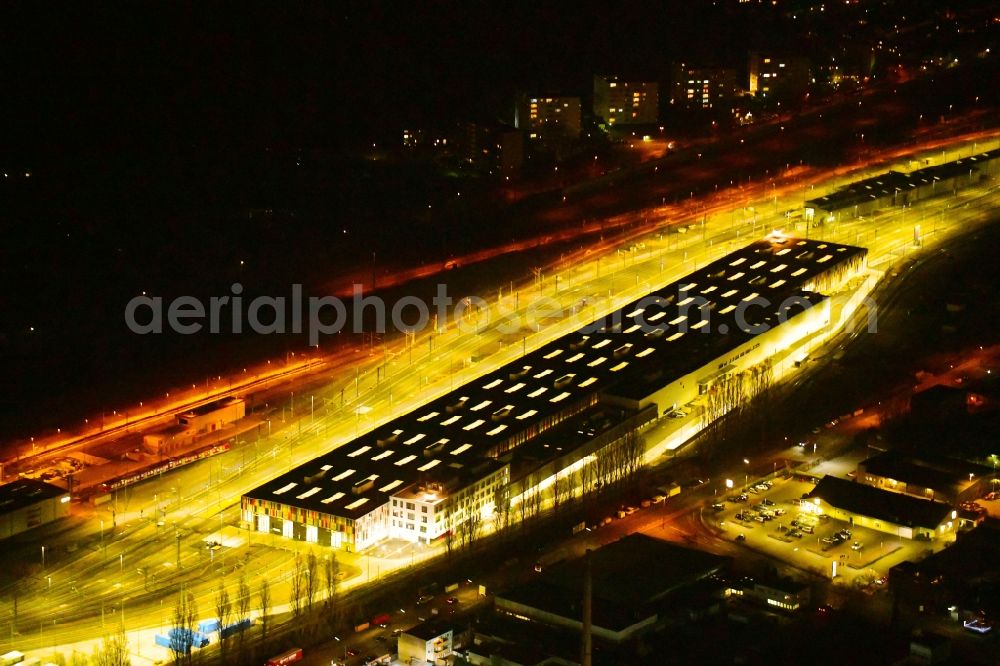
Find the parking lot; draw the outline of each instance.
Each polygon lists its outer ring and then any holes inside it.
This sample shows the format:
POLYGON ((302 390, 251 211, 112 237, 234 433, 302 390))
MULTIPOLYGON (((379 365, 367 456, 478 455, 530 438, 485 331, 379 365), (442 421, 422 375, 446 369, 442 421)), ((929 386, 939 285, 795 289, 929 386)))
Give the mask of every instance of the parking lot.
POLYGON ((933 548, 941 548, 942 544, 908 540, 871 529, 849 525, 844 522, 801 509, 802 497, 814 487, 808 482, 778 478, 769 486, 752 480, 746 493, 734 488, 728 496, 719 498, 702 512, 704 521, 723 531, 724 537, 787 562, 796 567, 826 576, 833 575, 833 562, 837 562, 837 581, 848 584, 862 584, 885 576, 889 568, 902 561, 920 559, 933 548))

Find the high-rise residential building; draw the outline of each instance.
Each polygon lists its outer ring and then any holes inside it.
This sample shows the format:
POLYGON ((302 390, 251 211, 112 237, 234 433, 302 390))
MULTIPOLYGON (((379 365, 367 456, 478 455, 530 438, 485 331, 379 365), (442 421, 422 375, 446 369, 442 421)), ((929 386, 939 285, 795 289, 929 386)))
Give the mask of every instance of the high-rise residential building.
POLYGON ((751 52, 749 59, 749 92, 760 97, 789 98, 804 94, 810 82, 810 64, 807 58, 795 56, 785 56, 761 52, 751 52))
POLYGON ((581 132, 582 103, 579 96, 544 95, 523 97, 518 105, 515 126, 526 131, 529 139, 543 139, 555 136, 578 138, 581 132))
POLYGON ((708 109, 731 102, 739 94, 736 69, 716 67, 698 67, 682 62, 674 64, 673 73, 671 103, 678 106, 697 109, 708 109))
POLYGON ((659 110, 659 85, 655 82, 625 81, 616 76, 595 75, 593 109, 595 116, 602 119, 609 125, 638 124, 653 124, 658 122, 659 110))

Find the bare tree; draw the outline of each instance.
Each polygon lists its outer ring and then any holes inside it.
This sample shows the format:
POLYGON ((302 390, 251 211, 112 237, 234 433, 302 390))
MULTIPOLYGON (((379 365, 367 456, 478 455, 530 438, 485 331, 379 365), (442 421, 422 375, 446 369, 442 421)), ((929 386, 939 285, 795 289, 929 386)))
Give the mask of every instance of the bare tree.
POLYGON ((455 527, 453 523, 454 515, 453 506, 453 502, 449 497, 444 507, 444 521, 445 531, 444 536, 446 548, 448 556, 451 556, 455 543, 456 536, 455 533, 455 527))
POLYGON ((271 607, 271 594, 268 580, 266 575, 261 577, 258 594, 260 605, 260 616, 262 635, 262 640, 267 640, 267 632, 269 620, 269 614, 271 607))
POLYGON ((178 597, 174 611, 170 640, 170 647, 175 663, 183 663, 188 664, 192 663, 192 652, 191 645, 198 613, 196 601, 192 593, 182 590, 178 597))
MULTIPOLYGON (((245 570, 242 570, 240 576, 238 583, 235 607, 235 620, 242 625, 246 623, 250 617, 251 601, 251 592, 250 585, 245 570)), ((238 632, 237 644, 238 659, 239 663, 246 663, 247 659, 246 650, 246 629, 243 629, 238 632)))
POLYGON ((564 483, 564 479, 560 478, 558 471, 553 475, 553 481, 550 487, 550 491, 552 502, 553 512, 557 513, 561 502, 564 483))
POLYGON ((329 610, 333 610, 338 582, 338 577, 340 570, 339 563, 334 552, 330 551, 323 561, 323 573, 326 596, 326 605, 329 610))
POLYGON ((290 604, 293 610, 293 616, 297 617, 301 614, 304 603, 306 570, 304 561, 300 554, 296 553, 294 560, 294 564, 290 584, 290 604))
POLYGON ((131 661, 129 655, 126 635, 123 626, 113 635, 105 635, 99 648, 95 646, 93 651, 93 655, 90 661, 93 666, 131 666, 131 661))
POLYGON ((494 496, 494 503, 493 524, 494 532, 499 534, 506 531, 509 526, 510 520, 511 505, 510 500, 510 489, 509 484, 504 484, 496 489, 494 496))
POLYGON ((305 605, 308 613, 312 614, 315 598, 320 585, 318 566, 318 559, 316 553, 311 549, 305 558, 305 579, 304 583, 305 587, 305 605))
POLYGON ((229 645, 229 638, 223 631, 232 623, 232 603, 228 591, 225 587, 224 581, 220 580, 216 593, 215 600, 217 618, 219 623, 219 652, 222 663, 227 663, 227 653, 229 645))

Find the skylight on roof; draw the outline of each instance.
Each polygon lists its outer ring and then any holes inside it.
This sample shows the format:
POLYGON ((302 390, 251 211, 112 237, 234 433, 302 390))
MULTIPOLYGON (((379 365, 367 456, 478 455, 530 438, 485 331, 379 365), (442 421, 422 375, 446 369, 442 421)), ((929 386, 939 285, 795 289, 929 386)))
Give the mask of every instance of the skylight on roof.
POLYGON ((452 424, 459 420, 462 417, 459 415, 453 415, 441 423, 442 426, 447 426, 452 424))
POLYGON ((360 507, 369 501, 369 498, 363 497, 358 499, 344 507, 346 510, 351 511, 360 507))
POLYGON ((550 399, 550 402, 555 403, 559 402, 572 395, 568 392, 564 391, 550 399))
POLYGON ((378 461, 393 455, 394 451, 392 450, 386 450, 371 459, 373 461, 378 461))
POLYGON ((497 386, 502 383, 503 380, 500 378, 498 378, 483 386, 484 389, 488 390, 493 388, 497 386))
POLYGON ((516 417, 519 420, 523 420, 531 417, 537 414, 537 410, 531 409, 516 417))
POLYGON ((586 388, 598 380, 594 377, 590 377, 580 383, 579 386, 581 388, 586 388))
POLYGON ((678 331, 667 338, 668 343, 669 342, 673 342, 682 337, 686 333, 683 331, 678 331))
POLYGON ((567 364, 568 363, 572 363, 578 360, 584 356, 583 352, 579 352, 566 359, 567 364))
POLYGON ((492 401, 488 400, 484 400, 471 408, 471 411, 479 411, 484 408, 490 405, 492 401))
POLYGON ((366 444, 348 455, 348 457, 356 457, 365 453, 372 448, 366 444))
POLYGON ((649 347, 636 354, 637 359, 638 358, 642 358, 654 352, 654 348, 653 347, 649 347))
POLYGON ((610 344, 611 340, 606 338, 606 339, 602 340, 594 345, 592 348, 593 350, 599 349, 609 344, 610 344))
POLYGON ((337 492, 330 496, 320 501, 324 504, 329 504, 338 500, 345 496, 345 492, 337 492))
POLYGON ((348 469, 343 472, 333 478, 332 481, 340 481, 346 478, 355 472, 356 470, 352 469, 348 469))
POLYGON ((415 459, 416 455, 411 454, 394 462, 395 466, 403 466, 409 463, 415 459))
POLYGON ((617 372, 624 368, 628 365, 628 361, 623 361, 609 369, 613 372, 617 372))
POLYGON ((482 425, 485 421, 482 419, 478 419, 464 426, 462 430, 470 431, 482 425))
POLYGON ((439 412, 434 411, 418 418, 417 421, 424 422, 432 419, 439 415, 439 412))
POLYGON ((273 492, 274 495, 280 495, 294 488, 298 485, 296 482, 291 482, 279 489, 273 492))
POLYGON ((398 487, 403 484, 403 480, 395 480, 379 488, 379 492, 387 493, 398 487))
POLYGON ((605 362, 607 357, 601 356, 591 361, 586 365, 589 367, 595 367, 605 362))
POLYGON ((460 446, 450 453, 455 456, 460 455, 472 447, 472 444, 465 443, 460 446))
POLYGON ((508 388, 503 391, 508 394, 516 392, 522 388, 527 384, 520 382, 508 388))
POLYGON ((312 496, 321 491, 321 487, 317 486, 304 492, 297 496, 298 500, 306 499, 312 496))
POLYGON ((560 348, 558 348, 543 356, 543 358, 549 360, 556 357, 564 351, 560 348))
POLYGON ((488 431, 487 431, 486 435, 493 436, 501 432, 506 429, 507 429, 507 425, 503 424, 499 424, 494 428, 488 431))
POLYGON ((553 369, 546 369, 533 376, 535 379, 539 379, 543 378, 548 375, 553 373, 553 369))
POLYGON ((438 459, 434 459, 417 468, 420 472, 427 471, 438 465, 441 461, 438 459))
POLYGON ((547 391, 547 387, 542 386, 528 394, 528 398, 535 398, 541 395, 547 391))
POLYGON ((425 437, 425 434, 419 433, 406 440, 402 443, 405 445, 411 445, 419 441, 425 437))

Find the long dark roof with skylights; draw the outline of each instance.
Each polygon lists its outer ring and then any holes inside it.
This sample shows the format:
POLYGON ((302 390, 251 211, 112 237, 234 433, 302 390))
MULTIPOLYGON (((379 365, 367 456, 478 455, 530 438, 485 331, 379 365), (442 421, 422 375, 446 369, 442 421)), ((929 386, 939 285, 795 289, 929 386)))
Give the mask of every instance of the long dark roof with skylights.
POLYGON ((864 258, 866 249, 807 239, 768 237, 740 249, 574 333, 566 335, 352 441, 248 492, 245 496, 350 518, 362 516, 387 502, 390 495, 418 482, 439 482, 447 488, 455 479, 474 481, 499 467, 496 458, 549 428, 595 404, 602 390, 621 395, 653 383, 662 386, 741 345, 755 333, 741 330, 736 316, 741 304, 766 302, 770 305, 748 307, 743 314, 749 325, 777 325, 826 298, 809 290, 820 275, 864 258))

